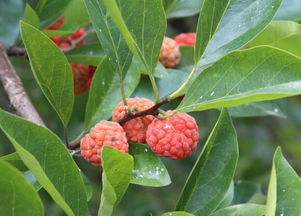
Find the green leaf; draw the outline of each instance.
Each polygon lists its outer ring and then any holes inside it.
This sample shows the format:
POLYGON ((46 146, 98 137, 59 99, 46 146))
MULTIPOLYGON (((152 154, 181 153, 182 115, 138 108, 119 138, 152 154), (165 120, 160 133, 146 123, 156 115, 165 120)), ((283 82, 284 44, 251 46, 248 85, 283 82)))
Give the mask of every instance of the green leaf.
MULTIPOLYGON (((112 109, 122 100, 119 87, 120 79, 117 72, 114 69, 106 57, 99 65, 93 77, 86 109, 85 118, 85 129, 88 130, 92 127, 99 121, 103 119, 109 119, 111 116, 112 109)), ((137 70, 129 69, 129 70, 125 78, 125 89, 126 97, 132 94, 132 93, 138 84, 140 79, 140 75, 137 70)))
POLYGON ((223 199, 217 208, 218 209, 224 208, 230 205, 234 197, 234 181, 232 181, 229 188, 228 189, 228 190, 223 199))
POLYGON ((272 172, 270 182, 268 194, 268 199, 266 216, 270 216, 279 215, 292 216, 301 215, 301 208, 300 204, 301 196, 301 180, 297 173, 293 169, 289 164, 282 154, 281 150, 279 147, 275 152, 274 156, 272 172))
POLYGON ((237 0, 232 0, 230 3, 226 12, 206 50, 201 61, 201 64, 204 65, 211 63, 215 61, 226 54, 231 51, 239 48, 245 44, 253 38, 267 26, 272 19, 281 4, 282 0, 243 0, 245 1, 237 0))
POLYGON ((1 110, 0 111, 0 126, 11 142, 24 163, 32 172, 38 181, 60 207, 65 211, 67 215, 85 215, 87 208, 85 188, 78 168, 64 145, 58 137, 46 128, 37 125, 29 121, 25 120, 1 110))
POLYGON ((92 197, 93 193, 93 189, 91 184, 93 184, 90 181, 82 171, 80 171, 85 187, 85 189, 87 196, 87 201, 90 201, 92 197))
POLYGON ((102 0, 85 0, 86 5, 95 31, 110 62, 114 68, 119 74, 123 78, 129 68, 131 63, 132 55, 126 43, 112 19, 109 15, 107 10, 102 0))
MULTIPOLYGON (((169 4, 166 9, 166 13, 168 18, 175 18, 186 17, 194 15, 198 13, 199 13, 203 0, 184 0, 186 1, 180 0, 173 0, 172 3, 169 4)), ((163 2, 164 2, 168 0, 164 0, 163 2)))
POLYGON ((180 211, 176 211, 174 212, 168 212, 161 215, 162 216, 195 216, 191 214, 186 212, 180 211))
POLYGON ((32 9, 32 7, 28 4, 26 4, 24 16, 23 20, 27 23, 37 28, 38 27, 40 22, 39 18, 34 9, 32 9))
POLYGON ((133 175, 131 181, 132 184, 136 184, 141 185, 157 187, 165 186, 171 183, 170 177, 166 168, 159 158, 153 153, 147 145, 138 143, 140 144, 130 143, 130 153, 134 159, 134 166, 133 175))
POLYGON ((23 22, 21 22, 21 34, 31 65, 32 70, 35 77, 44 94, 59 116, 65 126, 67 125, 72 113, 73 103, 74 103, 73 82, 73 75, 69 64, 63 53, 48 37, 38 30, 30 25, 23 22))
POLYGON ((153 74, 157 65, 159 54, 166 28, 166 19, 164 9, 161 0, 134 0, 130 1, 124 0, 118 0, 120 7, 120 11, 115 0, 102 0, 112 18, 118 27, 134 56, 143 63, 148 73, 153 74))
POLYGON ((96 66, 98 66, 102 59, 105 57, 101 47, 99 43, 94 43, 92 44, 88 44, 79 46, 66 53, 65 54, 69 62, 74 62, 78 63, 91 65, 96 66))
POLYGON ((301 4, 300 0, 284 0, 282 5, 277 13, 275 17, 276 20, 285 20, 300 21, 301 19, 301 4))
MULTIPOLYGON (((180 70, 172 69, 167 69, 167 75, 163 75, 165 76, 161 79, 156 80, 158 88, 160 93, 160 97, 163 98, 167 96, 178 88, 185 81, 189 74, 180 70)), ((150 81, 147 76, 142 76, 139 84, 135 91, 131 97, 145 97, 150 99, 155 100, 155 98, 152 91, 152 87, 150 81)))
POLYGON ((1 159, 9 163, 13 166, 19 170, 23 172, 28 170, 28 169, 23 162, 19 156, 17 152, 12 153, 7 155, 2 156, 0 159, 1 159))
POLYGON ((286 115, 282 112, 281 108, 274 102, 272 101, 261 101, 263 102, 251 103, 243 104, 238 106, 232 107, 229 108, 230 115, 233 117, 245 117, 264 116, 274 116, 279 117, 286 118, 286 115))
POLYGON ((299 58, 275 48, 269 47, 256 47, 256 48, 240 51, 233 52, 221 59, 210 67, 204 70, 194 81, 189 88, 184 99, 177 109, 182 112, 187 112, 222 107, 228 107, 248 103, 269 100, 296 95, 301 93, 301 73, 298 72, 301 70, 301 62, 299 58))
POLYGON ((235 181, 234 192, 234 198, 232 202, 233 206, 235 204, 240 204, 249 202, 256 194, 261 194, 260 186, 256 184, 250 182, 244 181, 237 181, 236 183, 235 181))
POLYGON ((65 25, 71 24, 74 25, 83 26, 88 24, 89 22, 90 24, 90 20, 87 9, 85 5, 84 0, 72 0, 70 4, 68 6, 64 14, 65 20, 65 25))
POLYGON ((113 209, 120 201, 127 189, 129 185, 131 180, 134 163, 132 156, 126 153, 121 152, 114 148, 110 146, 104 146, 102 150, 101 157, 103 169, 102 182, 103 180, 103 189, 101 199, 101 203, 98 215, 101 216, 103 215, 108 216, 112 215, 113 209))
POLYGON ((272 21, 268 26, 268 27, 249 43, 246 46, 247 48, 250 47, 262 45, 268 45, 279 48, 283 50, 287 51, 297 56, 301 57, 301 50, 297 48, 301 45, 301 25, 297 23, 289 21, 272 21))
POLYGON ((33 187, 23 176, 22 173, 8 163, 0 159, 0 168, 1 172, 0 179, 1 184, 0 185, 0 209, 1 215, 9 215, 20 216, 27 215, 36 216, 40 216, 44 215, 43 206, 39 196, 33 187))
POLYGON ((39 191, 42 187, 40 183, 38 182, 36 178, 31 171, 26 171, 25 173, 24 171, 24 176, 30 183, 34 187, 36 191, 39 191))
POLYGON ((266 207, 264 205, 250 204, 244 204, 240 205, 237 205, 228 207, 220 210, 212 214, 209 215, 211 216, 263 216, 265 212, 266 207))
POLYGON ((216 209, 226 194, 231 183, 235 170, 238 158, 238 146, 236 133, 227 110, 225 108, 221 113, 219 118, 204 147, 188 178, 177 205, 176 210, 183 210, 198 215, 208 215, 216 209))
POLYGON ((0 23, 1 29, 0 38, 0 42, 5 44, 8 46, 12 46, 17 38, 19 34, 19 22, 21 19, 23 15, 24 7, 23 1, 17 0, 6 0, 4 1, 0 1, 0 23))
POLYGON ((210 41, 214 36, 219 25, 225 13, 230 2, 230 0, 204 0, 201 9, 198 21, 197 28, 196 33, 197 31, 197 36, 196 40, 194 56, 195 64, 198 64, 199 61, 207 47, 210 41))
POLYGON ((41 22, 41 27, 44 28, 56 21, 63 13, 69 4, 72 0, 39 0, 36 10, 40 18, 41 22))

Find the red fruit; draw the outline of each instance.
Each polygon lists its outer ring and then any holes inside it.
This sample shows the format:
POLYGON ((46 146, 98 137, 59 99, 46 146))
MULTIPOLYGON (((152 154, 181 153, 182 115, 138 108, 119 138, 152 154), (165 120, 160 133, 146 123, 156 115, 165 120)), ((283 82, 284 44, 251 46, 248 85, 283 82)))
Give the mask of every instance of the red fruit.
POLYGON ((64 23, 64 16, 61 16, 59 19, 52 24, 43 30, 56 30, 62 27, 64 23))
POLYGON ((54 37, 49 38, 56 44, 59 44, 62 39, 62 36, 60 35, 58 35, 54 37))
MULTIPOLYGON (((160 156, 167 157, 173 159, 180 159, 184 158, 188 156, 196 149, 199 138, 198 126, 197 125, 194 118, 185 113, 177 113, 169 118, 161 120, 156 118, 149 126, 147 130, 146 137, 146 141, 150 146, 153 152, 160 156)), ((172 111, 168 111, 167 113, 172 113, 172 111)))
POLYGON ((69 48, 71 45, 69 43, 63 42, 58 46, 61 48, 69 48))
POLYGON ((111 146, 122 152, 128 152, 128 144, 125 133, 122 127, 118 123, 109 121, 102 120, 93 127, 90 131, 85 137, 81 139, 80 147, 82 156, 93 164, 101 167, 101 163, 100 156, 101 150, 104 145, 111 146))
POLYGON ((74 38, 75 40, 78 39, 84 35, 85 35, 85 31, 84 28, 81 28, 71 34, 73 40, 74 38))
MULTIPOLYGON (((139 117, 131 120, 123 124, 124 131, 126 132, 127 139, 131 142, 145 143, 146 139, 146 131, 149 124, 153 121, 154 117, 151 115, 147 115, 145 116, 139 117)), ((116 106, 112 112, 112 120, 115 121, 121 120, 126 114, 127 113, 129 108, 132 109, 134 108, 134 112, 140 112, 148 109, 155 105, 152 101, 146 98, 127 98, 126 101, 127 102, 127 106, 124 105, 123 101, 122 101, 118 104, 116 106)))
POLYGON ((178 35, 173 39, 181 46, 193 46, 195 45, 196 37, 196 33, 183 33, 178 35))
POLYGON ((163 66, 164 66, 167 68, 172 68, 176 66, 179 62, 180 60, 180 56, 179 45, 173 39, 166 37, 164 37, 161 49, 160 51, 159 60, 163 66))
POLYGON ((81 94, 89 90, 91 83, 92 78, 96 69, 96 67, 90 65, 75 63, 70 63, 73 74, 74 82, 74 93, 77 95, 81 94))

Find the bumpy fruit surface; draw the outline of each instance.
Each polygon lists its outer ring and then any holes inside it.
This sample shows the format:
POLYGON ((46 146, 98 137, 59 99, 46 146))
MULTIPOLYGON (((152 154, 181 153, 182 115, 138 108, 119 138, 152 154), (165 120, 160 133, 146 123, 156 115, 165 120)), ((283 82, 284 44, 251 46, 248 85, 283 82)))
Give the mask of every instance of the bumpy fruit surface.
POLYGON ((90 65, 75 63, 70 63, 73 74, 74 84, 74 93, 77 95, 81 94, 89 90, 94 73, 96 69, 96 67, 90 65))
POLYGON ((178 35, 173 39, 181 46, 193 46, 195 45, 196 37, 196 33, 183 33, 178 35))
POLYGON ((181 57, 180 53, 179 46, 173 39, 166 37, 164 37, 161 49, 160 51, 159 60, 163 66, 164 66, 167 68, 174 68, 180 61, 180 57, 181 57))
POLYGON ((100 156, 101 150, 104 145, 111 146, 122 152, 128 152, 128 144, 125 133, 122 127, 117 123, 103 120, 94 126, 87 135, 81 139, 80 147, 82 156, 87 160, 93 164, 101 167, 101 163, 100 156))
MULTIPOLYGON (((154 152, 159 156, 167 157, 173 159, 180 159, 184 158, 188 156, 196 149, 199 138, 198 126, 197 125, 194 118, 189 115, 185 113, 177 113, 169 118, 161 120, 160 119, 156 119, 149 125, 146 136, 146 141, 150 146, 153 152, 154 152)), ((172 113, 172 111, 168 111, 167 113, 172 113)))
MULTIPOLYGON (((154 117, 151 115, 148 115, 140 117, 131 120, 122 125, 126 133, 127 139, 131 142, 145 143, 146 139, 146 131, 149 124, 153 121, 154 117)), ((126 114, 127 113, 129 108, 134 110, 134 112, 140 112, 148 109, 155 105, 152 101, 146 98, 126 98, 127 106, 124 105, 123 101, 122 101, 118 104, 117 105, 112 112, 112 117, 113 121, 117 121, 122 119, 126 114)))

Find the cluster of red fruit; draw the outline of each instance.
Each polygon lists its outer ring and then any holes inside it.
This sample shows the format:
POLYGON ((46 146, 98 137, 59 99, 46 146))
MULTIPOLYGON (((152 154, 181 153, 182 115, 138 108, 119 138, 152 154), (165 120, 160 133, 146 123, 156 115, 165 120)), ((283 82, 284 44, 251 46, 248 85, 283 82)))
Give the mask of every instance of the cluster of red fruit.
POLYGON ((96 124, 85 137, 81 139, 80 147, 82 156, 93 164, 100 166, 101 164, 100 156, 101 150, 104 145, 112 146, 122 152, 128 152, 129 146, 127 142, 146 143, 150 146, 151 150, 159 156, 167 157, 173 159, 181 159, 188 156, 196 149, 199 138, 199 130, 194 118, 185 113, 176 113, 172 115, 174 111, 167 111, 170 117, 163 119, 156 118, 152 115, 148 115, 132 119, 121 125, 117 122, 122 119, 123 119, 129 110, 133 110, 136 112, 140 112, 149 109, 155 104, 147 98, 126 98, 127 105, 126 107, 122 101, 112 111, 112 121, 107 121, 103 120, 96 124))
MULTIPOLYGON (((97 68, 91 65, 90 65, 75 63, 70 63, 71 68, 73 73, 74 83, 74 93, 77 95, 81 94, 89 90, 92 78, 96 69, 97 68)), ((85 42, 82 38, 84 37, 86 33, 84 29, 85 28, 81 28, 74 32, 70 35, 64 38, 60 35, 55 36, 50 39, 62 49, 67 49, 75 45, 75 46, 79 46, 85 44, 85 42)), ((64 17, 60 17, 57 21, 48 27, 44 29, 44 31, 51 30, 56 30, 60 28, 64 25, 64 17)))
POLYGON ((162 45, 160 52, 159 60, 164 67, 169 68, 174 68, 180 61, 180 59, 181 55, 179 47, 182 46, 193 46, 195 45, 196 37, 196 33, 183 33, 178 35, 173 39, 168 37, 164 37, 162 45))

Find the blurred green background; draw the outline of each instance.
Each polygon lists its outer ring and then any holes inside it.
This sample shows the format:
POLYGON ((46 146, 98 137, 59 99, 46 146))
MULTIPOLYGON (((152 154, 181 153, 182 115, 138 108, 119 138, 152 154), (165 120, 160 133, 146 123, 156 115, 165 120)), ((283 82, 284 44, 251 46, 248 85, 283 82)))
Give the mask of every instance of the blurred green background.
MULTIPOLYGON (((235 175, 236 185, 235 193, 250 193, 251 202, 264 202, 264 197, 260 196, 252 196, 260 191, 264 194, 266 193, 272 162, 273 153, 277 146, 281 146, 287 159, 300 176, 301 170, 301 97, 295 97, 278 100, 277 103, 284 114, 286 118, 274 117, 270 116, 266 117, 234 118, 234 122, 238 135, 240 154, 237 170, 235 175), (244 187, 238 187, 243 183, 248 186, 248 190, 244 187), (253 188, 255 192, 252 193, 253 188)), ((133 216, 154 215, 173 210, 179 195, 187 177, 219 115, 219 110, 212 110, 208 111, 191 113, 197 120, 200 131, 200 141, 198 145, 198 149, 189 157, 180 161, 162 159, 166 166, 170 174, 173 183, 168 186, 160 188, 144 187, 131 184, 122 202, 119 205, 114 215, 129 215, 133 216)), ((61 137, 63 137, 63 129, 58 117, 45 98, 34 79, 27 59, 23 57, 12 57, 11 60, 17 72, 21 78, 28 94, 47 125, 50 129, 61 137)), ((91 215, 96 215, 98 209, 101 191, 101 169, 91 165, 80 157, 75 155, 76 161, 91 183, 92 187, 93 195, 89 203, 91 215)), ((69 126, 69 139, 72 140, 76 138, 82 130, 85 106, 88 95, 88 92, 76 97, 73 116, 69 126)), ((168 23, 167 35, 171 37, 183 32, 194 32, 197 20, 197 15, 188 18, 170 19, 168 23)), ((46 215, 64 215, 59 207, 54 203, 46 192, 42 189, 40 193, 45 205, 45 209, 46 215)), ((0 130, 0 157, 14 151, 12 146, 0 130)), ((0 107, 12 112, 6 95, 0 84, 0 107)), ((98 42, 95 34, 91 33, 87 39, 88 43, 93 42, 98 42)), ((286 19, 285 14, 278 13, 276 19, 286 19)), ((179 101, 175 101, 168 109, 174 108, 179 101)), ((33 7, 36 3, 35 0, 30 0, 29 2, 33 7)), ((299 16, 290 19, 299 20, 299 16)), ((91 25, 87 25, 85 29, 90 29, 91 25)), ((232 201, 239 203, 241 200, 232 201)))

